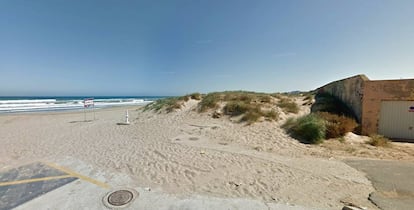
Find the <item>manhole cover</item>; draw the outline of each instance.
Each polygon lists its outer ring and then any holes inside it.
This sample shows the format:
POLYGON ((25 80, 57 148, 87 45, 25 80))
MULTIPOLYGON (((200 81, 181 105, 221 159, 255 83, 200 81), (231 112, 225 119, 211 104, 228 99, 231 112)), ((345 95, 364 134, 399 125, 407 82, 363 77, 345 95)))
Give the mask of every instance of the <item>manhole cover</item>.
POLYGON ((133 193, 127 190, 120 190, 114 192, 109 195, 108 200, 109 204, 116 206, 121 206, 127 204, 131 201, 133 197, 133 193))
POLYGON ((120 208, 128 206, 138 195, 138 194, 139 193, 132 189, 118 189, 120 190, 115 190, 108 193, 107 194, 104 198, 103 201, 105 205, 106 206, 110 208, 120 208))

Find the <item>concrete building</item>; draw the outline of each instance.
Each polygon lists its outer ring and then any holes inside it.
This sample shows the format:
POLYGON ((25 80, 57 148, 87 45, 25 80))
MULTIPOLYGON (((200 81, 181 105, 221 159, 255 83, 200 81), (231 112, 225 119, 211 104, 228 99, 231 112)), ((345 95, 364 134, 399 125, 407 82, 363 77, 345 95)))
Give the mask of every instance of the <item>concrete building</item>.
POLYGON ((409 139, 414 140, 414 79, 394 80, 370 80, 364 75, 359 75, 333 82, 317 89, 317 93, 329 93, 342 101, 354 112, 357 119, 361 125, 361 131, 363 135, 380 134, 393 139, 409 139))

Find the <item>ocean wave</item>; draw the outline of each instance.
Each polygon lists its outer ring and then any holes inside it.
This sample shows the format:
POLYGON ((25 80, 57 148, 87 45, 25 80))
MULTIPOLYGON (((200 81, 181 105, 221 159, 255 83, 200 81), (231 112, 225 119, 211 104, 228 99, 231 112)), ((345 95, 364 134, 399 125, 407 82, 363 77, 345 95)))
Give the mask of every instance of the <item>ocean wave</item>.
POLYGON ((24 99, 22 100, 0 100, 0 105, 3 104, 23 104, 32 103, 30 104, 37 103, 54 103, 58 100, 54 99, 24 99))
MULTIPOLYGON (((21 99, 9 100, 11 99, 3 100, 0 99, 0 113, 21 112, 28 112, 47 111, 70 110, 80 109, 84 108, 83 99, 77 98, 75 99, 21 99)), ((95 98, 93 106, 96 108, 100 108, 114 106, 139 105, 147 104, 153 101, 140 98, 95 98)))

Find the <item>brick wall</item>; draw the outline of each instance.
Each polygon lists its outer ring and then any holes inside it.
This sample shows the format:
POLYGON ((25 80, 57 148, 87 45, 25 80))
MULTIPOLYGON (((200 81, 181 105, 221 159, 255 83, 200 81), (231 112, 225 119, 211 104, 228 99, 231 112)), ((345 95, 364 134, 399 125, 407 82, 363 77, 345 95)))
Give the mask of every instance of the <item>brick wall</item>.
POLYGON ((362 134, 366 135, 373 134, 378 132, 379 120, 381 105, 381 101, 388 100, 394 100, 398 101, 407 100, 414 100, 414 79, 410 79, 408 80, 390 80, 368 81, 364 81, 364 89, 362 109, 362 134))

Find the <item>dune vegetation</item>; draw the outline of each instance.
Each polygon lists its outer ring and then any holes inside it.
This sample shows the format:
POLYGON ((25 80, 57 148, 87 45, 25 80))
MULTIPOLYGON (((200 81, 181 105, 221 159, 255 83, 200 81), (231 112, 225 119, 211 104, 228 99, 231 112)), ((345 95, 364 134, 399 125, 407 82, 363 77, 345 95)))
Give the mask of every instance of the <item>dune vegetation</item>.
MULTIPOLYGON (((282 126, 289 135, 303 143, 310 144, 317 144, 321 143, 326 139, 337 139, 341 140, 348 132, 358 133, 359 126, 352 111, 345 105, 334 97, 324 94, 315 96, 314 92, 308 92, 292 94, 272 93, 273 94, 243 91, 225 91, 223 92, 215 92, 206 94, 194 93, 178 97, 171 97, 158 100, 145 106, 144 111, 152 111, 168 113, 181 110, 189 100, 195 100, 196 108, 192 110, 201 114, 206 112, 214 118, 219 118, 225 116, 229 118, 233 118, 235 122, 245 123, 248 125, 258 122, 265 121, 276 121, 280 120, 281 113, 288 117, 282 126), (309 106, 312 105, 310 114, 304 115, 300 111, 300 106, 309 106), (315 98, 318 99, 315 103, 315 98)), ((376 135, 371 137, 370 145, 386 147, 390 146, 389 140, 381 136, 376 135)))
POLYGON ((280 111, 287 113, 293 113, 295 114, 299 112, 299 106, 290 95, 277 93, 272 94, 242 91, 226 91, 222 92, 215 92, 207 94, 194 93, 184 96, 167 98, 155 101, 155 102, 147 105, 143 110, 151 110, 160 111, 164 110, 168 113, 182 108, 189 99, 199 100, 197 108, 197 111, 201 113, 209 112, 213 112, 215 117, 219 117, 223 115, 231 117, 240 117, 239 122, 245 122, 249 124, 262 120, 273 121, 277 121, 279 118, 280 111))
POLYGON ((312 144, 316 144, 321 143, 325 139, 326 133, 326 124, 324 120, 315 114, 311 114, 296 118, 298 119, 290 118, 288 119, 283 126, 291 136, 297 139, 303 143, 312 144))

